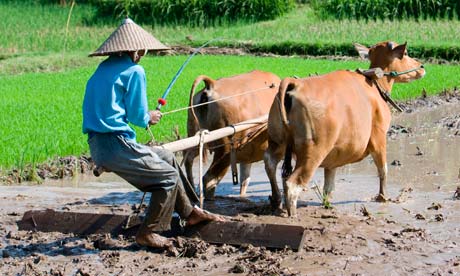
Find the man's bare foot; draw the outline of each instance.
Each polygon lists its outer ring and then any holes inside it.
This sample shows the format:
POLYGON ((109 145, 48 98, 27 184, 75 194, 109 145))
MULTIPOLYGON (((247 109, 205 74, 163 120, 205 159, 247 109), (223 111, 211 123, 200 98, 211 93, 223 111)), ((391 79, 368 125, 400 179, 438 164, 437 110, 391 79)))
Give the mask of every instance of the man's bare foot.
POLYGON ((195 206, 192 211, 190 215, 187 219, 187 226, 190 226, 195 225, 201 222, 208 221, 218 221, 223 222, 221 221, 226 221, 224 218, 220 216, 206 211, 196 206, 195 206))
POLYGON ((162 236, 152 232, 150 230, 146 229, 145 230, 141 229, 137 234, 136 237, 136 241, 139 245, 144 246, 155 248, 164 248, 171 247, 173 244, 173 240, 162 236))

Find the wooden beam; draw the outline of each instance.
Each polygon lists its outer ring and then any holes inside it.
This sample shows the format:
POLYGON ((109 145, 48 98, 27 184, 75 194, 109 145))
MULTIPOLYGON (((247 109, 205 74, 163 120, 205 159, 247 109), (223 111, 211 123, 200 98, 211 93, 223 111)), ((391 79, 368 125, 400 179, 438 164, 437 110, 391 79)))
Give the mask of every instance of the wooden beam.
MULTIPOLYGON (((204 135, 204 143, 206 143, 220 139, 228 136, 233 135, 238 132, 243 131, 250 128, 259 126, 267 123, 268 115, 265 115, 260 117, 242 122, 229 126, 212 131, 204 135)), ((200 135, 195 135, 195 136, 179 140, 161 145, 156 147, 167 149, 173 152, 180 151, 198 146, 200 143, 200 135)))
MULTIPOLYGON (((225 244, 234 245, 251 244, 254 246, 262 246, 267 248, 280 249, 287 247, 297 251, 302 249, 304 241, 304 227, 293 225, 250 223, 233 221, 221 222, 212 222, 191 227, 182 228, 179 223, 179 219, 175 216, 171 225, 171 231, 164 232, 163 235, 168 236, 173 236, 182 235, 188 237, 196 237, 206 242, 216 244, 225 244)), ((70 212, 56 211, 48 209, 46 210, 37 210, 27 211, 21 220, 17 222, 19 230, 51 232, 73 233, 78 235, 101 234, 107 233, 115 236, 119 235, 134 236, 143 218, 135 215, 105 214, 70 212)))

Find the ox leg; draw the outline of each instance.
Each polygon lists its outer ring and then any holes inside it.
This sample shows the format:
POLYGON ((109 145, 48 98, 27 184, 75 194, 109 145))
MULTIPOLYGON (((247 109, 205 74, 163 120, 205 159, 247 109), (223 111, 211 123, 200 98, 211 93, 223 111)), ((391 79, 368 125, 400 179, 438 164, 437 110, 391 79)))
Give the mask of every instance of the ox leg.
POLYGON ((194 160, 198 154, 198 150, 194 149, 190 149, 190 150, 185 151, 184 156, 185 157, 184 164, 185 169, 187 177, 187 178, 192 185, 195 186, 194 184, 193 171, 193 166, 194 160))
POLYGON ((214 159, 208 170, 203 177, 203 181, 205 189, 205 198, 211 201, 214 197, 216 187, 223 177, 224 177, 228 170, 230 165, 230 158, 229 154, 225 154, 221 152, 216 151, 214 154, 214 159))
POLYGON ((330 202, 331 196, 332 193, 335 188, 335 182, 336 168, 324 168, 324 178, 323 197, 323 205, 328 206, 330 202))
POLYGON ((271 185, 272 193, 270 200, 271 205, 273 210, 281 210, 282 206, 281 205, 281 195, 278 186, 276 176, 276 169, 279 162, 284 154, 284 146, 279 145, 269 142, 269 146, 264 154, 264 159, 265 169, 271 185))
POLYGON ((284 180, 283 181, 283 185, 286 208, 290 217, 297 217, 297 201, 301 191, 306 187, 317 169, 321 164, 328 151, 326 150, 320 151, 321 145, 313 145, 313 141, 309 141, 305 144, 295 144, 297 161, 296 162, 296 167, 291 176, 284 180))
POLYGON ((243 197, 247 194, 246 193, 250 180, 250 173, 252 165, 251 163, 248 164, 244 163, 240 163, 240 186, 241 184, 240 191, 240 196, 243 197))
POLYGON ((387 171, 386 154, 375 153, 371 153, 375 164, 376 164, 378 172, 379 178, 379 193, 375 199, 376 201, 381 202, 386 202, 389 200, 386 196, 386 191, 387 171))
POLYGON ((389 200, 386 197, 386 191, 387 171, 386 148, 386 134, 387 133, 383 132, 378 135, 373 135, 371 139, 371 147, 370 152, 378 171, 379 179, 379 193, 375 199, 376 201, 381 202, 385 202, 389 200))
POLYGON ((288 214, 288 216, 293 217, 297 217, 297 204, 298 198, 302 189, 303 189, 301 184, 297 184, 296 182, 290 181, 291 177, 287 179, 283 179, 283 187, 284 191, 285 203, 288 214))

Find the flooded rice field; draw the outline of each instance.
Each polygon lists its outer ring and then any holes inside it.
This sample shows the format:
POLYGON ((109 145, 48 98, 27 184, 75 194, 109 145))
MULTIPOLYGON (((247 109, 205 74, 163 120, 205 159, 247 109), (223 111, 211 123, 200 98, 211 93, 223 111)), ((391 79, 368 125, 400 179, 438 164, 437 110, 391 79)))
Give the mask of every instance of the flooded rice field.
POLYGON ((239 197, 239 186, 233 186, 229 173, 218 187, 216 201, 206 203, 205 208, 244 221, 252 222, 301 225, 306 229, 305 243, 301 252, 294 252, 289 249, 274 250, 246 245, 240 247, 208 244, 202 241, 178 238, 175 251, 150 250, 136 245, 132 237, 111 237, 102 235, 76 236, 71 234, 19 231, 16 223, 27 210, 47 209, 130 214, 133 204, 139 204, 143 194, 113 174, 107 173, 98 178, 87 175, 81 175, 73 179, 46 182, 41 185, 2 186, 0 206, 0 275, 228 275, 232 274, 259 275, 460 275, 460 183, 460 102, 420 106, 415 103, 410 113, 394 114, 388 140, 388 196, 392 199, 386 203, 378 203, 372 200, 378 191, 378 179, 375 167, 370 158, 342 168, 338 171, 336 187, 332 201, 333 209, 325 209, 312 187, 322 185, 322 169, 318 170, 309 188, 301 194, 297 219, 272 215, 267 201, 271 191, 262 162, 254 164, 246 199, 239 197))

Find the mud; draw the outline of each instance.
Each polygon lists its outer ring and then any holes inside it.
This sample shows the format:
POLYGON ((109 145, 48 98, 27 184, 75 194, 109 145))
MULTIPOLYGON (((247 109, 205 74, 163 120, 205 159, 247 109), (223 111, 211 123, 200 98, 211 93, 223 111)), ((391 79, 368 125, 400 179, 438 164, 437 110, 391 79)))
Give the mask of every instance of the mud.
POLYGON ((18 231, 16 224, 26 210, 50 208, 61 210, 122 213, 129 214, 140 202, 142 194, 113 174, 105 173, 99 179, 87 174, 75 174, 72 179, 47 180, 41 185, 16 185, 2 186, 0 209, 0 274, 5 275, 229 275, 233 274, 252 275, 459 275, 460 269, 460 136, 456 134, 459 130, 460 96, 455 92, 434 99, 428 97, 401 104, 410 112, 394 115, 388 138, 388 194, 391 200, 383 204, 372 201, 378 190, 378 178, 371 159, 367 158, 359 163, 345 166, 339 170, 331 209, 324 209, 313 187, 322 185, 322 169, 318 170, 308 189, 301 194, 298 210, 298 219, 272 215, 267 200, 271 190, 261 162, 253 166, 252 178, 246 198, 239 198, 239 187, 232 185, 231 176, 227 175, 217 189, 217 200, 205 203, 207 209, 242 221, 302 225, 307 230, 303 251, 293 252, 288 248, 276 251, 248 245, 238 247, 207 244, 200 240, 177 238, 174 248, 167 250, 152 250, 137 245, 131 237, 95 235, 81 237, 68 234, 18 231))

